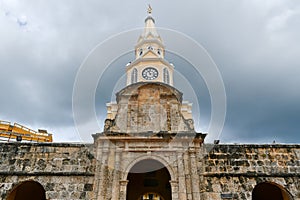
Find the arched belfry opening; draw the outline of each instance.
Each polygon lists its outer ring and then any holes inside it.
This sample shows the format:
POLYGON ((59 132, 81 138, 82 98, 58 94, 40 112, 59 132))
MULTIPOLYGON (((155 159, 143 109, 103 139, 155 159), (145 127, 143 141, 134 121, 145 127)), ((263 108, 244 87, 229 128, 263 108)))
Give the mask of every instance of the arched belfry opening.
POLYGON ((171 178, 168 169, 160 162, 156 160, 152 159, 145 159, 135 164, 130 170, 127 178, 128 182, 127 187, 127 195, 126 199, 129 200, 167 200, 171 200, 171 189, 170 182, 171 178))
POLYGON ((41 184, 35 181, 26 181, 19 184, 15 187, 12 190, 9 194, 7 198, 7 200, 46 200, 45 190, 41 184))
POLYGON ((269 182, 265 182, 257 184, 253 190, 252 195, 252 200, 291 200, 293 199, 291 195, 286 189, 279 185, 275 183, 269 182))

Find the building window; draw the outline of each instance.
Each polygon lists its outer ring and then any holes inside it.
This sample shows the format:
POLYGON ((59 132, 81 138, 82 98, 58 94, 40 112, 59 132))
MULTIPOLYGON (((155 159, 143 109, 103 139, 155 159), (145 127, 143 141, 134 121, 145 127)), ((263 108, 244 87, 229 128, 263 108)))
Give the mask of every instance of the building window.
POLYGON ((139 52, 140 57, 143 53, 143 49, 140 49, 139 52))
POLYGON ((159 48, 157 52, 159 56, 160 54, 161 56, 161 50, 159 48))
POLYGON ((164 68, 163 71, 163 82, 167 84, 169 84, 169 72, 167 68, 164 68))
POLYGON ((137 70, 138 69, 134 68, 131 73, 131 82, 132 84, 137 82, 137 70))

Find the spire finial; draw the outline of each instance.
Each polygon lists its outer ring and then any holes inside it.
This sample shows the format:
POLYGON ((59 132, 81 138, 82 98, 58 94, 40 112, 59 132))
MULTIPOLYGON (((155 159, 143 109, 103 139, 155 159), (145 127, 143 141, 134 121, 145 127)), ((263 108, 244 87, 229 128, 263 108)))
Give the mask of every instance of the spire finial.
POLYGON ((152 8, 150 4, 148 4, 148 9, 147 10, 148 14, 151 14, 152 12, 152 8))

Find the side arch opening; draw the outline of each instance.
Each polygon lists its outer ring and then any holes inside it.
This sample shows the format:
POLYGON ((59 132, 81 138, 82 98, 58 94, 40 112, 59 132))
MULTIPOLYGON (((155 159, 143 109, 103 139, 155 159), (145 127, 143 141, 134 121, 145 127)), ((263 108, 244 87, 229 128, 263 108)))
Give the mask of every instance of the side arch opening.
POLYGON ((293 200, 292 195, 283 187, 275 183, 271 182, 264 182, 256 185, 252 192, 252 200, 293 200))
POLYGON ((41 184, 35 181, 24 181, 13 188, 11 192, 8 194, 7 199, 8 200, 46 200, 45 190, 41 184))

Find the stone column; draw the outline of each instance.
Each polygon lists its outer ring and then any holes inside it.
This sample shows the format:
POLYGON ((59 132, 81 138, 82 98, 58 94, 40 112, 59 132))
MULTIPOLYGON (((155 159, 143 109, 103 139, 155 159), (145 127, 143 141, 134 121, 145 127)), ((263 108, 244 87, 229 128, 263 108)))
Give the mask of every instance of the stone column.
POLYGON ((127 186, 129 181, 127 180, 121 180, 120 182, 119 180, 120 186, 119 200, 126 200, 126 198, 127 186))
POLYGON ((120 186, 119 182, 120 178, 120 154, 121 154, 120 150, 117 149, 116 151, 115 158, 115 165, 113 174, 112 191, 112 200, 118 200, 119 198, 120 186))
POLYGON ((199 186, 200 188, 199 181, 199 176, 197 170, 197 163, 196 158, 195 151, 191 151, 193 152, 190 152, 190 170, 192 185, 192 195, 194 200, 196 200, 200 199, 200 193, 199 186))
POLYGON ((109 150, 108 146, 107 141, 105 141, 101 144, 104 145, 96 150, 99 151, 96 153, 102 154, 101 159, 100 157, 98 161, 97 159, 97 163, 99 166, 99 170, 96 175, 96 178, 98 182, 98 186, 97 191, 98 189, 97 196, 97 200, 103 200, 107 198, 107 192, 108 190, 107 185, 107 181, 108 163, 108 154, 109 150))
POLYGON ((96 156, 96 167, 95 171, 94 186, 95 190, 94 191, 94 198, 97 199, 98 199, 99 195, 100 185, 101 179, 101 175, 102 161, 101 163, 102 157, 102 149, 100 148, 101 144, 100 141, 97 141, 96 156))
POLYGON ((116 147, 114 143, 109 142, 109 149, 107 153, 108 154, 107 163, 107 168, 105 172, 106 177, 103 177, 105 181, 103 186, 106 187, 106 194, 105 194, 107 199, 110 200, 114 199, 113 196, 113 194, 115 194, 114 188, 113 190, 115 176, 114 176, 116 172, 115 160, 116 158, 116 147))
POLYGON ((183 159, 182 152, 177 152, 178 156, 177 155, 178 171, 178 191, 179 199, 181 200, 185 200, 187 199, 186 192, 186 186, 184 170, 183 159))
POLYGON ((172 194, 171 199, 174 200, 181 200, 179 199, 178 188, 178 181, 176 180, 170 180, 171 190, 171 196, 172 194))
POLYGON ((191 176, 190 163, 189 154, 188 150, 186 150, 183 155, 184 170, 184 174, 186 186, 187 199, 192 199, 192 185, 191 176))

